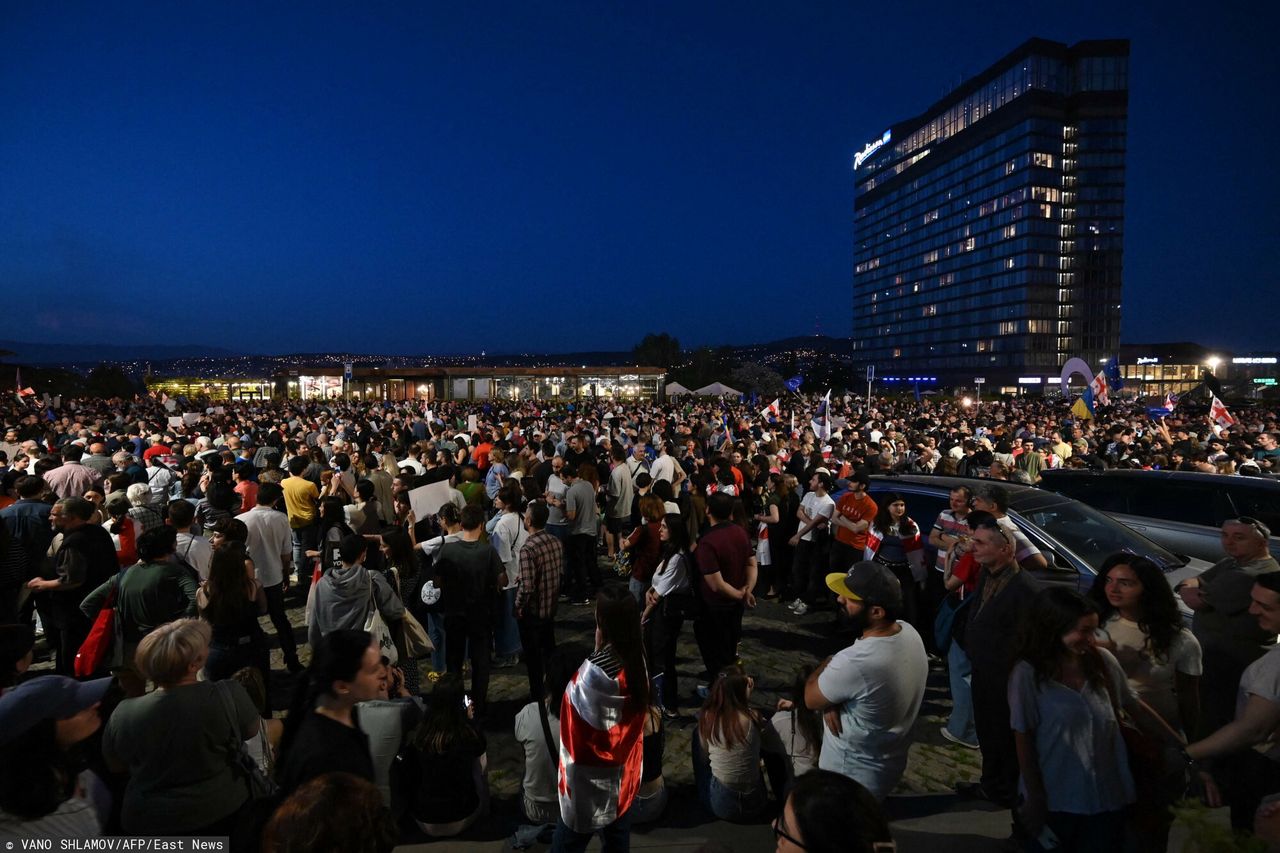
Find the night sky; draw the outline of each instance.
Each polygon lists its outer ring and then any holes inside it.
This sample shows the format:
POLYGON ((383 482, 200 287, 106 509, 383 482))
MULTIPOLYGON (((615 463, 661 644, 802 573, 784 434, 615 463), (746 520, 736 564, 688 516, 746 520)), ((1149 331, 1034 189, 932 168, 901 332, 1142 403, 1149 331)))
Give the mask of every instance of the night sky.
POLYGON ((1183 3, 664 3, 51 3, 25 0, 0 9, 0 290, 7 298, 2 338, 52 342, 193 343, 261 353, 350 350, 391 354, 625 349, 650 331, 667 331, 687 345, 764 341, 796 334, 848 335, 851 306, 853 153, 893 123, 921 112, 962 78, 976 74, 1033 35, 1060 41, 1115 37, 1131 38, 1123 339, 1127 342, 1189 340, 1236 350, 1275 347, 1279 223, 1276 4, 1250 3, 1250 13, 1183 3))

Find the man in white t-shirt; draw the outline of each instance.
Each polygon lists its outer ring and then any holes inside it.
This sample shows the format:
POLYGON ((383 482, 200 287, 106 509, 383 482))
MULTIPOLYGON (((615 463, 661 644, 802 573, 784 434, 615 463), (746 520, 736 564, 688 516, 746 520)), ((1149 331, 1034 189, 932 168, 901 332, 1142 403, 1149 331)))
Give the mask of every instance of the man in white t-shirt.
POLYGON ((806 682, 804 700, 808 708, 824 712, 824 732, 818 767, 845 775, 865 786, 881 802, 894 789, 906 768, 911 731, 922 703, 928 671, 928 657, 918 632, 908 623, 897 621, 902 608, 902 585, 887 567, 871 562, 858 562, 847 574, 835 573, 826 576, 826 586, 836 593, 858 637, 852 645, 821 663, 806 682))
POLYGON ((796 533, 788 542, 794 549, 792 586, 799 596, 788 607, 798 615, 804 615, 822 594, 821 579, 825 576, 829 563, 828 555, 830 539, 829 525, 836 508, 835 501, 828 495, 832 485, 832 476, 828 469, 819 466, 812 474, 808 491, 805 495, 797 512, 799 527, 796 533))

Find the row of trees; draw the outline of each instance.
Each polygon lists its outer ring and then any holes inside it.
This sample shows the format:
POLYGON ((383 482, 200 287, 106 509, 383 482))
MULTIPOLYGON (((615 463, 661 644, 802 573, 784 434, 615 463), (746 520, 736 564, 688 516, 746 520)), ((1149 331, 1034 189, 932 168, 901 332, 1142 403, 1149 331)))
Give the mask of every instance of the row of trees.
POLYGON ((754 392, 769 399, 786 393, 785 380, 796 375, 804 376, 802 390, 812 392, 831 388, 843 392, 849 387, 848 365, 835 359, 818 359, 803 363, 794 351, 787 353, 779 370, 754 361, 742 361, 731 346, 702 347, 689 351, 682 350, 678 339, 666 333, 656 334, 652 333, 645 336, 631 351, 637 365, 661 367, 668 370, 668 381, 677 381, 691 389, 697 389, 718 380, 747 394, 754 392))

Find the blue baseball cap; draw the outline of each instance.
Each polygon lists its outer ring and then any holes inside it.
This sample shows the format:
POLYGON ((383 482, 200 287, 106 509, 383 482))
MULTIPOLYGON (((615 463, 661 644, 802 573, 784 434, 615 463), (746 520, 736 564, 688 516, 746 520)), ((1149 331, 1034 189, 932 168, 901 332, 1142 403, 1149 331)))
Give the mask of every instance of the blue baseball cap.
POLYGON ((0 744, 6 744, 16 740, 42 721, 49 719, 60 720, 69 718, 102 701, 113 680, 110 676, 82 683, 66 676, 51 675, 33 678, 5 692, 0 698, 0 744))

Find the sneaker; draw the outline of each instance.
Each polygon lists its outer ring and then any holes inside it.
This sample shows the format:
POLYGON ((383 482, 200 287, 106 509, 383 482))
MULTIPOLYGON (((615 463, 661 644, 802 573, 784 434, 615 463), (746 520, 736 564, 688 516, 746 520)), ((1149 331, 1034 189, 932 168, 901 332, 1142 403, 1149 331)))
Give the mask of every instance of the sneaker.
POLYGON ((708 697, 709 691, 709 684, 698 684, 695 691, 696 694, 699 699, 704 700, 708 697))
POLYGON ((788 609, 793 610, 793 611, 800 607, 805 606, 803 601, 799 597, 787 605, 788 609))
POLYGON ((427 673, 427 677, 429 681, 434 684, 441 678, 444 673, 433 671, 427 673))
POLYGON ((946 726, 942 726, 940 730, 943 738, 953 743, 971 750, 977 750, 981 747, 975 742, 968 742, 952 734, 946 726))
POLYGON ((809 610, 809 606, 801 601, 791 610, 798 616, 804 616, 809 610))

